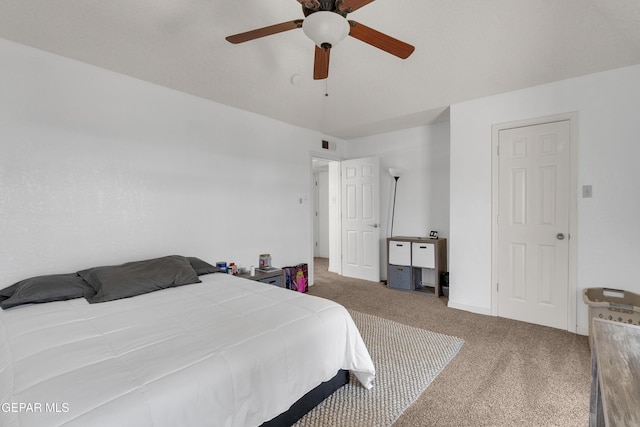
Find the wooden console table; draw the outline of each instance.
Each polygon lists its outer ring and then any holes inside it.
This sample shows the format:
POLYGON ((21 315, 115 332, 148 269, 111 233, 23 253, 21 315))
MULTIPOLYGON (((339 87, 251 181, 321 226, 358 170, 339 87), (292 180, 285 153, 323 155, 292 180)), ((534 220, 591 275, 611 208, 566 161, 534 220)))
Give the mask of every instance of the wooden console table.
POLYGON ((589 426, 627 427, 640 426, 640 327, 632 325, 594 318, 592 325, 591 347, 592 353, 592 370, 590 403, 589 426))

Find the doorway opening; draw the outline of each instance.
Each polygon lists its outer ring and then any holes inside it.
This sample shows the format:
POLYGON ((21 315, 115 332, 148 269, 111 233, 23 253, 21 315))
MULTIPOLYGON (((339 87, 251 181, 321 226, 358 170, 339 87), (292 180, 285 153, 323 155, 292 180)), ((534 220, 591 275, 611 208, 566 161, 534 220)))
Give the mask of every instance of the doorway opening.
POLYGON ((312 240, 313 248, 313 258, 323 258, 327 261, 321 264, 326 265, 328 271, 341 274, 341 209, 340 176, 340 161, 316 157, 312 157, 313 201, 312 211, 313 219, 313 236, 312 240))
POLYGON ((310 213, 312 217, 312 246, 310 255, 328 257, 328 271, 337 274, 376 282, 380 281, 379 237, 380 233, 379 157, 373 156, 340 161, 312 156, 312 196, 313 205, 310 213))

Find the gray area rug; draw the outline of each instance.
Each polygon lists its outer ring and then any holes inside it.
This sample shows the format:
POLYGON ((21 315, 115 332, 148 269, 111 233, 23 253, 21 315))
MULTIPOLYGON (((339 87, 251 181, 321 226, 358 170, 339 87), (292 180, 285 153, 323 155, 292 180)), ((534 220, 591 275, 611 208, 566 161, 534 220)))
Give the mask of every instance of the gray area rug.
POLYGON ((352 317, 360 332, 373 360, 376 370, 376 378, 372 390, 366 390, 351 373, 350 383, 337 391, 300 420, 295 426, 300 427, 315 426, 319 427, 332 426, 374 427, 392 425, 405 410, 410 406, 460 350, 464 342, 462 339, 408 326, 375 316, 349 310, 352 317))

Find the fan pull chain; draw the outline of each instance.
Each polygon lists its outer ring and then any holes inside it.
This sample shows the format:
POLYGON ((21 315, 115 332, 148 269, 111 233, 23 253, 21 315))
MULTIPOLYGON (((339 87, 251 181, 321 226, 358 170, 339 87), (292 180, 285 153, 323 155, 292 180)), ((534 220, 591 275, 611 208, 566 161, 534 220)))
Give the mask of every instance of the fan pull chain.
MULTIPOLYGON (((325 97, 329 96, 329 77, 328 75, 326 79, 324 79, 324 95, 325 97)), ((329 68, 329 56, 327 56, 327 71, 329 68)))

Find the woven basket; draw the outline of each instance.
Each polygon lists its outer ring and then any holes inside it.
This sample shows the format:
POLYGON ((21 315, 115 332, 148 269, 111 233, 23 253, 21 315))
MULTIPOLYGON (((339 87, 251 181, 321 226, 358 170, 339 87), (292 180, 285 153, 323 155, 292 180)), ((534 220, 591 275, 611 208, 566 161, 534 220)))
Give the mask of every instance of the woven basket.
POLYGON ((640 295, 634 293, 629 291, 606 288, 586 288, 583 292, 583 300, 589 307, 589 334, 591 337, 591 331, 593 318, 597 318, 630 324, 640 325, 640 295))

